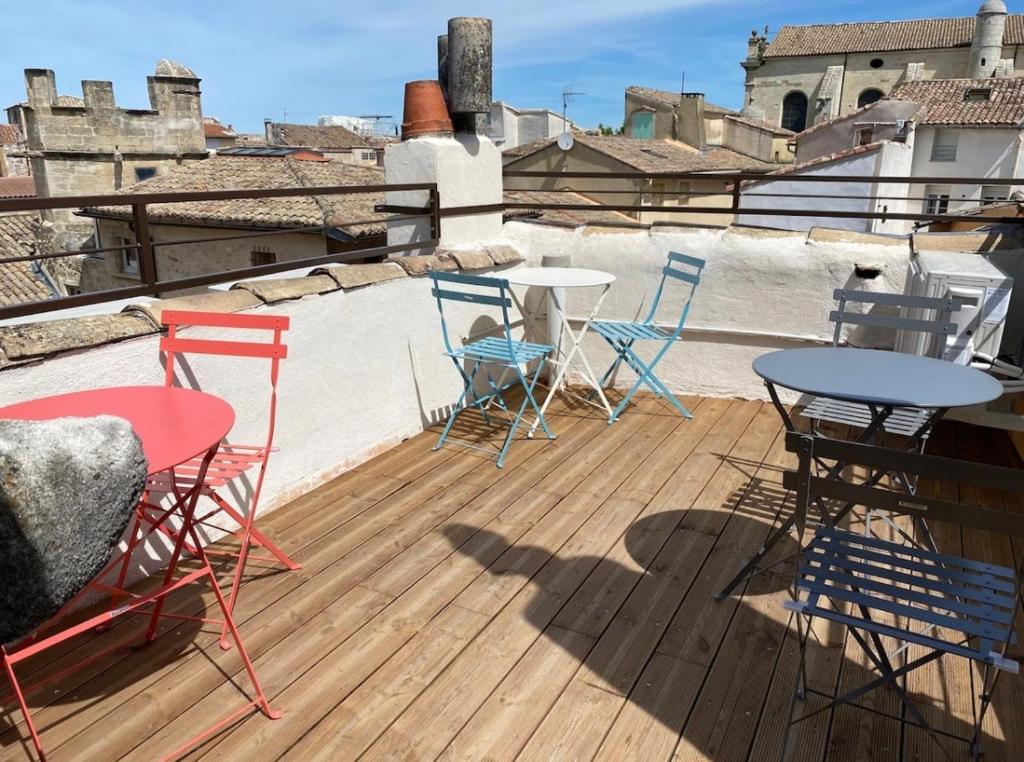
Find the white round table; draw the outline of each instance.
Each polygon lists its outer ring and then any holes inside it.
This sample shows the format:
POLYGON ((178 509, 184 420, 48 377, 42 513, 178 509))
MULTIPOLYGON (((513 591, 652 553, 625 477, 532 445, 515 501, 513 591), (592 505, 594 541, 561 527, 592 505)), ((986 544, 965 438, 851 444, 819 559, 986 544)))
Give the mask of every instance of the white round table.
MULTIPOLYGON (((579 360, 585 379, 598 395, 602 406, 611 417, 612 409, 588 360, 583 352, 581 345, 591 321, 595 318, 615 278, 613 274, 597 270, 581 268, 549 267, 528 267, 508 271, 504 277, 513 286, 541 288, 546 291, 548 309, 547 334, 549 342, 555 349, 553 364, 557 367, 557 371, 541 410, 544 414, 555 393, 564 387, 565 378, 574 360, 579 360), (566 312, 566 290, 575 288, 602 288, 593 308, 578 332, 573 331, 566 312), (564 347, 563 336, 569 337, 568 347, 564 347)), ((536 329, 536 321, 513 291, 514 298, 527 323, 536 329)), ((531 437, 539 424, 539 418, 528 431, 531 437)))

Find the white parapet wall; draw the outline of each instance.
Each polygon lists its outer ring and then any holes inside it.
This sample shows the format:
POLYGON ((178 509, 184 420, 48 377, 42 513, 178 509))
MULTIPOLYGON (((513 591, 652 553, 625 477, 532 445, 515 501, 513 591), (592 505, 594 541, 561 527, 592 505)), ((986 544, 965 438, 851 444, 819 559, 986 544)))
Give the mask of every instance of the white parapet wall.
MULTIPOLYGON (((281 365, 277 430, 260 509, 264 514, 287 503, 332 478, 393 447, 445 417, 462 390, 459 374, 443 351, 439 317, 428 277, 403 277, 387 282, 258 307, 245 312, 289 316, 292 327, 283 335, 289 354, 281 365)), ((5 405, 45 396, 109 386, 164 384, 157 333, 121 342, 53 356, 0 371, 0 397, 5 405)), ((191 356, 186 372, 177 374, 181 384, 219 395, 234 405, 237 422, 228 439, 239 444, 264 443, 270 390, 269 365, 266 360, 191 356)), ((453 341, 495 327, 501 315, 475 305, 457 305, 448 318, 453 341)), ((213 329, 184 329, 183 336, 259 341, 270 340, 265 332, 230 333, 213 329)), ((147 570, 158 566, 166 551, 159 544, 148 548, 147 570)))
MULTIPOLYGON (((539 266, 543 258, 556 252, 571 255, 572 266, 609 271, 618 278, 603 305, 602 318, 623 320, 644 318, 671 250, 707 260, 704 276, 694 301, 683 340, 667 354, 658 370, 659 376, 676 392, 712 396, 765 398, 764 386, 751 369, 752 360, 769 350, 829 341, 833 331, 828 319, 836 287, 902 293, 909 259, 907 240, 833 231, 813 231, 809 234, 735 227, 725 230, 656 226, 647 231, 596 227, 567 229, 527 222, 507 222, 504 237, 526 256, 529 264, 539 266)), ((658 315, 659 323, 677 323, 688 286, 670 279, 658 315)), ((604 341, 592 333, 584 344, 587 355, 603 370, 614 358, 604 341)), ((567 295, 570 316, 585 317, 598 294, 575 289, 567 295)), ((892 336, 859 336, 858 342, 891 347, 892 336)), ((615 381, 619 387, 630 384, 636 377, 624 370, 615 381)))

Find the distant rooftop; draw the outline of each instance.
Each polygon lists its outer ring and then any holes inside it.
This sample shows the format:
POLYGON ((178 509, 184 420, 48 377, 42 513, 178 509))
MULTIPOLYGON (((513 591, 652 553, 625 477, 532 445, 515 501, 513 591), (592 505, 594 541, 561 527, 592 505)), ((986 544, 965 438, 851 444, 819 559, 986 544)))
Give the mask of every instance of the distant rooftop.
POLYGON ((218 155, 225 156, 269 157, 276 158, 291 157, 296 160, 307 161, 331 161, 321 153, 312 149, 287 146, 234 146, 218 150, 218 155))
POLYGON ((208 138, 232 138, 236 137, 235 131, 229 126, 225 125, 215 118, 211 117, 203 117, 204 136, 208 138))
POLYGON ((323 150, 338 149, 365 148, 371 147, 365 138, 344 127, 337 125, 305 125, 271 122, 269 125, 273 143, 277 145, 305 147, 323 150))
MULTIPOLYGON (((687 172, 767 171, 776 166, 724 148, 712 147, 703 152, 682 142, 669 140, 647 140, 610 136, 575 135, 576 142, 611 157, 637 171, 653 174, 687 172)), ((506 160, 517 161, 555 143, 556 138, 547 138, 503 152, 506 160)))
POLYGON ((0 145, 11 145, 19 143, 23 140, 18 126, 13 124, 0 124, 0 145))
MULTIPOLYGON (((939 18, 903 21, 868 22, 783 26, 765 51, 764 58, 875 52, 885 52, 957 48, 970 48, 973 39, 975 16, 954 18, 939 18)), ((1024 45, 1024 15, 1009 15, 1007 21, 1004 38, 1004 46, 1024 45)))
POLYGON ((5 176, 0 178, 0 198, 32 198, 36 196, 36 192, 33 177, 29 176, 5 176))
MULTIPOLYGON (((374 206, 384 201, 384 193, 370 194, 202 201, 150 205, 147 210, 152 223, 211 224, 249 228, 291 228, 325 226, 336 228, 354 238, 378 235, 384 232, 386 215, 374 212, 374 206)), ((177 192, 221 190, 249 190, 279 188, 365 185, 384 184, 383 172, 376 168, 331 161, 323 162, 299 161, 289 157, 258 158, 220 153, 214 157, 182 166, 173 171, 123 188, 120 193, 177 192)), ((83 210, 84 216, 130 218, 130 207, 103 207, 83 210)))
POLYGON ((37 212, 0 215, 0 305, 10 305, 43 300, 51 297, 52 293, 42 276, 37 273, 29 262, 4 263, 6 259, 33 255, 36 250, 36 231, 40 223, 40 218, 37 212))
POLYGON ((1024 123, 1024 78, 992 78, 987 79, 956 79, 911 81, 898 85, 888 97, 892 99, 912 101, 921 105, 922 109, 917 116, 918 124, 1006 127, 1021 127, 1024 123))
MULTIPOLYGON (((716 116, 770 131, 778 135, 787 136, 795 134, 789 130, 762 120, 747 117, 738 112, 715 104, 705 100, 704 109, 706 116, 716 116)), ((674 107, 680 105, 681 93, 650 88, 640 86, 629 86, 626 91, 674 107)))

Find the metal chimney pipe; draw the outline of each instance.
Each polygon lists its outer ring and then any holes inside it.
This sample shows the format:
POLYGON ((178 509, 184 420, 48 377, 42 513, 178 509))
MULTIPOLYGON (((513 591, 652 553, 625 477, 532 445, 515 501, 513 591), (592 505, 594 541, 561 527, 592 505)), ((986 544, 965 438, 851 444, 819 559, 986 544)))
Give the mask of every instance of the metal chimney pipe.
POLYGON ((448 100, 456 132, 487 133, 492 98, 493 38, 491 19, 477 17, 456 17, 448 21, 448 100))

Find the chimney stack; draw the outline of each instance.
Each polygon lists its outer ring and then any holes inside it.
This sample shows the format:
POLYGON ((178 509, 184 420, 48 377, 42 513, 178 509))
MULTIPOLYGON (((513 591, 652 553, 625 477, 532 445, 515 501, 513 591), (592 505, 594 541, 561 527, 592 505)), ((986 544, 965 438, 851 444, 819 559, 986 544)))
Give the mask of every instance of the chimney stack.
POLYGON ((447 99, 455 131, 486 135, 492 100, 492 72, 493 64, 492 41, 492 23, 490 19, 477 17, 457 17, 449 20, 447 40, 448 54, 446 58, 447 68, 447 99))

